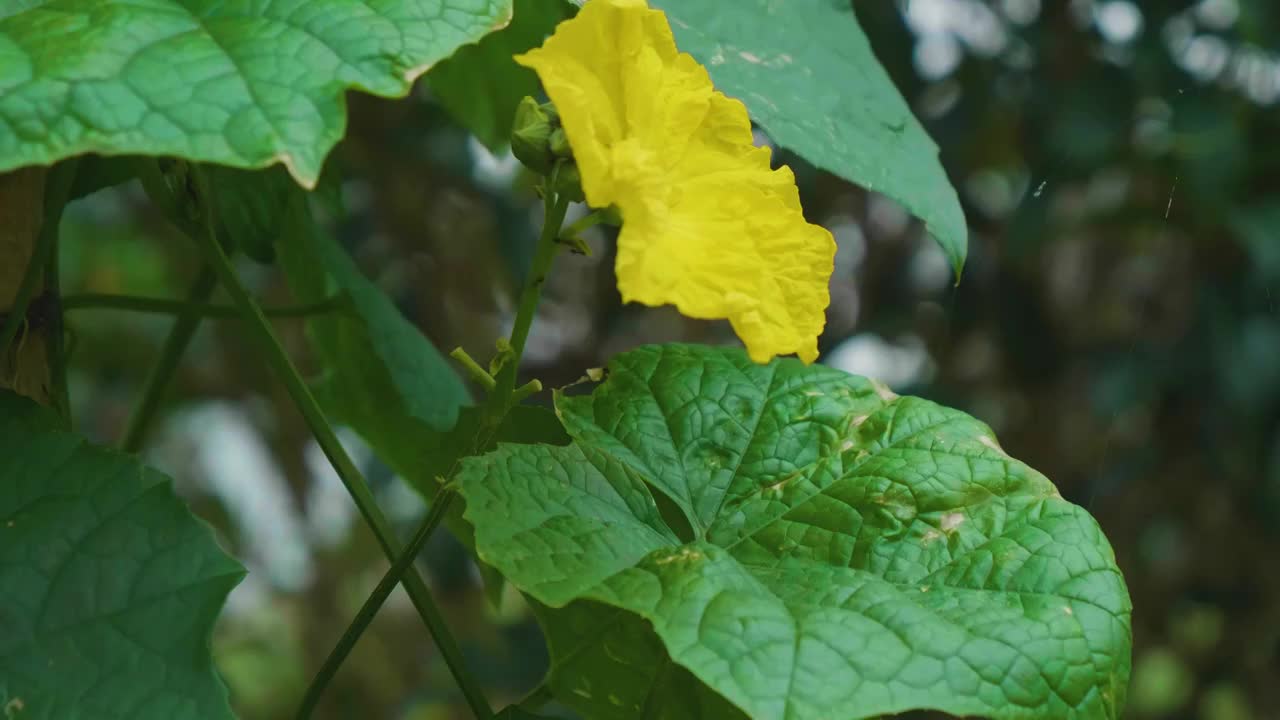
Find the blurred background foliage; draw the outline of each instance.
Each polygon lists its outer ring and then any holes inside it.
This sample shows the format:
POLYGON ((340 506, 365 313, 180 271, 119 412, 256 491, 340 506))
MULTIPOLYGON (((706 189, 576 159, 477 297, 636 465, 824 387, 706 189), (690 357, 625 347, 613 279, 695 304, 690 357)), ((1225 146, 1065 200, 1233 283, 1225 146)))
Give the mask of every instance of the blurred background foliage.
MULTIPOLYGON (((1066 497, 1092 510, 1112 540, 1134 596, 1135 664, 1129 718, 1280 719, 1280 309, 1280 6, 1272 0, 902 0, 853 2, 878 55, 937 143, 971 222, 970 257, 962 282, 954 287, 942 254, 900 207, 778 152, 797 171, 808 216, 830 228, 840 242, 822 361, 968 411, 992 425, 1009 451, 1052 477, 1066 497)), ((213 645, 239 712, 246 720, 288 718, 309 679, 386 566, 284 393, 229 320, 208 320, 195 338, 146 452, 251 570, 221 619, 213 645)), ((460 345, 482 358, 507 328, 541 217, 531 182, 501 145, 506 98, 534 87, 532 78, 497 75, 510 53, 539 40, 541 29, 522 27, 510 47, 470 48, 469 65, 443 63, 403 102, 351 95, 350 131, 326 171, 340 182, 343 214, 333 227, 365 272, 444 350, 460 345)), ((682 319, 674 310, 622 306, 612 281, 612 237, 592 230, 593 256, 558 259, 527 350, 525 373, 551 387, 573 381, 620 350, 653 341, 735 342, 727 325, 682 319)), ((90 195, 70 208, 62 253, 65 290, 181 297, 197 271, 196 253, 149 208, 136 184, 90 195)), ((406 599, 396 595, 326 694, 323 718, 467 718, 468 713, 406 599)), ((491 607, 461 546, 440 532, 422 560, 473 665, 500 704, 518 698, 539 680, 547 659, 537 630, 518 596, 491 607)), ((168 318, 80 308, 70 317, 73 395, 79 428, 101 442, 117 441, 170 323, 168 318)), ((407 531, 423 511, 422 500, 350 437, 390 515, 407 531)), ((245 260, 245 273, 271 305, 292 302, 277 268, 245 260)), ((306 368, 300 322, 282 319, 277 325, 306 368)))

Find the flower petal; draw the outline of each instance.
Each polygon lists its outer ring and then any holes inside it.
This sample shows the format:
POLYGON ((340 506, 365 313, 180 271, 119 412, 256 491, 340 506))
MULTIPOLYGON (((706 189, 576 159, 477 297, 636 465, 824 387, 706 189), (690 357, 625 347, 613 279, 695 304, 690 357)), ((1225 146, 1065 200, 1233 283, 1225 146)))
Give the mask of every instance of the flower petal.
POLYGON ((817 359, 817 339, 825 323, 825 309, 829 303, 828 282, 833 269, 834 241, 825 229, 806 223, 793 199, 777 191, 775 185, 785 183, 796 193, 789 169, 746 171, 737 174, 723 173, 683 184, 673 202, 645 211, 626 214, 618 244, 617 273, 622 299, 651 305, 674 304, 686 316, 706 319, 728 318, 754 361, 766 362, 774 356, 795 353, 807 363, 817 359))
POLYGON ((536 71, 547 93, 556 106, 573 150, 589 203, 600 208, 615 202, 612 148, 630 136, 627 98, 642 97, 656 80, 643 71, 663 67, 677 56, 673 37, 662 13, 648 9, 643 0, 594 0, 586 4, 574 19, 561 23, 554 34, 541 47, 515 57, 517 62, 536 71))
POLYGON ((755 147, 746 107, 716 91, 705 69, 688 55, 678 52, 664 13, 648 9, 643 0, 589 0, 575 18, 560 25, 543 46, 515 59, 536 71, 558 111, 575 156, 587 201, 595 207, 618 206, 624 221, 617 258, 618 284, 624 300, 656 305, 671 303, 691 318, 728 318, 755 361, 765 362, 776 355, 795 353, 808 363, 817 358, 817 338, 823 329, 836 244, 828 231, 804 220, 791 170, 771 170, 769 149, 755 147))

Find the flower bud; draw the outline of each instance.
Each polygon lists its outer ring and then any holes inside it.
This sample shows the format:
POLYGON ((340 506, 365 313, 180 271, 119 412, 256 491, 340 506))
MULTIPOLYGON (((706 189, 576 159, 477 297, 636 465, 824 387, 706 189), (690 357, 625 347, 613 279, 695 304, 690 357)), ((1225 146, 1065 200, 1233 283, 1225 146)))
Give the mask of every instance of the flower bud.
POLYGON ((585 198, 581 185, 581 176, 575 163, 570 160, 559 160, 551 179, 551 190, 560 196, 574 202, 583 202, 585 198))
POLYGON ((547 174, 552 168, 554 159, 549 146, 549 139, 553 131, 552 122, 546 111, 531 97, 526 96, 518 106, 510 139, 513 154, 525 165, 532 170, 541 174, 547 174))
POLYGON ((558 158, 572 158, 572 151, 563 127, 556 127, 551 133, 549 137, 548 146, 552 155, 558 158))

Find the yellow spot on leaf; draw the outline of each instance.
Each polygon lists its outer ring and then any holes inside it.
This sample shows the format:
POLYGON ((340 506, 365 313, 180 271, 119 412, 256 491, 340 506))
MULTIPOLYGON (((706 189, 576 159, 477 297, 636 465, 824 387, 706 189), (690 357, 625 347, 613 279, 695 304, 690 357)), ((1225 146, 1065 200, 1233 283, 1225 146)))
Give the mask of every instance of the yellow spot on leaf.
POLYGON ((700 552, 688 547, 684 547, 677 551, 653 562, 658 565, 663 565, 678 561, 695 561, 704 559, 704 555, 700 552))
POLYGON ((940 521, 940 527, 943 532, 950 534, 964 522, 966 518, 962 513, 956 512, 943 515, 940 521))
POLYGON ((899 397, 896 393, 892 392, 884 383, 875 380, 871 380, 872 387, 878 396, 885 402, 891 402, 899 397))
POLYGON ((981 444, 1002 454, 1007 456, 1007 454, 1001 446, 991 437, 984 435, 979 435, 976 440, 981 444))

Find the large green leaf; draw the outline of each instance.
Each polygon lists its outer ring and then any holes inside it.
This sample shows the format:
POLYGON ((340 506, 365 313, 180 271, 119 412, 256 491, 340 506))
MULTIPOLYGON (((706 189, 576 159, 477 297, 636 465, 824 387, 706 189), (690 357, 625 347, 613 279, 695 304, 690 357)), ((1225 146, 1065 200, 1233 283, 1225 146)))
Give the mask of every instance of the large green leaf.
POLYGON ((313 317, 308 322, 308 334, 324 369, 314 388, 320 403, 333 418, 357 430, 396 471, 420 486, 429 480, 438 464, 423 445, 423 438, 450 431, 457 421, 459 409, 470 402, 469 393, 453 367, 426 337, 404 317, 385 293, 366 279, 343 248, 316 227, 302 198, 294 197, 279 224, 283 233, 275 249, 294 292, 303 302, 316 302, 339 294, 351 299, 351 311, 313 317))
POLYGON ((634 718, 665 692, 684 693, 678 675, 654 677, 649 662, 618 651, 642 620, 650 625, 672 661, 754 718, 834 720, 871 717, 920 707, 995 718, 1119 718, 1130 666, 1130 602, 1110 546, 1087 512, 1065 501, 1045 477, 1004 453, 985 424, 919 398, 898 397, 872 381, 790 359, 754 366, 742 351, 688 346, 644 347, 614 359, 608 379, 589 396, 558 397, 557 411, 575 444, 566 447, 508 446, 466 462, 459 481, 480 557, 550 610, 543 614, 553 652, 553 684, 560 699, 597 718, 634 718), (588 629, 573 615, 585 607, 598 619, 604 606, 616 609, 617 625, 588 629), (684 517, 675 527, 664 521, 663 503, 684 517))
POLYGON ((382 96, 403 96, 417 77, 459 47, 505 25, 511 17, 511 0, 267 0, 251 3, 216 0, 37 0, 0 10, 0 171, 86 153, 167 155, 254 169, 282 161, 302 184, 312 187, 318 178, 325 155, 342 136, 345 128, 345 90, 358 89, 382 96))
POLYGON ((537 46, 554 30, 557 23, 571 15, 572 7, 562 0, 515 0, 513 21, 505 28, 489 35, 475 45, 461 48, 451 57, 433 68, 427 76, 432 89, 452 115, 490 149, 496 150, 508 144, 516 108, 523 97, 537 95, 541 87, 533 71, 516 64, 512 56, 537 46))
POLYGON ((653 628, 639 616, 599 603, 580 601, 560 610, 533 603, 533 609, 543 630, 552 661, 547 680, 551 691, 556 697, 573 699, 569 703, 585 717, 594 719, 631 717, 658 718, 665 720, 733 720, 744 717, 741 711, 696 679, 687 669, 673 663, 653 628))
POLYGON ((945 251, 958 277, 967 254, 967 230, 962 208, 938 158, 936 148, 878 62, 847 0, 820 0, 785 4, 772 0, 738 0, 728 12, 722 0, 654 0, 651 4, 666 11, 680 48, 706 66, 718 88, 746 103, 752 117, 778 142, 818 166, 898 201, 924 222, 945 251))
MULTIPOLYGON (((556 416, 549 409, 528 405, 518 405, 509 409, 496 429, 487 429, 484 425, 484 412, 480 406, 463 407, 454 428, 447 432, 426 433, 417 437, 419 444, 417 459, 420 463, 419 472, 406 478, 425 498, 433 499, 440 488, 439 481, 450 478, 463 457, 490 451, 497 443, 567 445, 570 440, 556 416)), ((474 535, 471 527, 463 518, 463 502, 453 502, 444 521, 450 532, 469 549, 474 549, 474 535)), ((484 563, 479 563, 479 570, 489 601, 496 607, 500 606, 505 583, 500 574, 484 563)))
POLYGON ((59 422, 37 404, 0 392, 0 621, 0 706, 26 720, 201 720, 232 719, 225 689, 215 673, 209 650, 209 632, 229 590, 244 576, 240 566, 221 552, 207 527, 195 519, 171 491, 168 479, 125 455, 87 445, 81 437, 54 429, 59 422))

